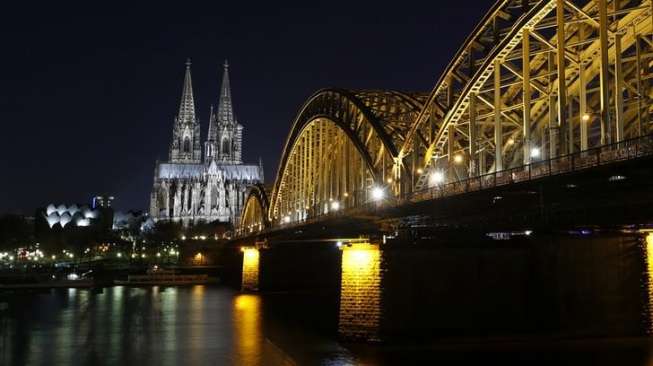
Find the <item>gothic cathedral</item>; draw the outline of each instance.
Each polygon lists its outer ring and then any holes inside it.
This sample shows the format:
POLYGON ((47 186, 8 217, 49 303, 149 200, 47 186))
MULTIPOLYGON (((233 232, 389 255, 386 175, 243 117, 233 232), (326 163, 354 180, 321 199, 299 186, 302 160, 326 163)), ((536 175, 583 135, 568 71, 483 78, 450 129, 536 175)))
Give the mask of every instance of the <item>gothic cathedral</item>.
POLYGON ((196 114, 191 78, 190 61, 187 61, 181 101, 178 115, 174 119, 173 134, 169 152, 169 161, 156 163, 153 187, 150 200, 150 215, 155 220, 172 220, 186 225, 212 221, 229 222, 237 226, 248 186, 263 182, 263 169, 261 165, 248 165, 242 163, 242 137, 243 127, 234 116, 227 63, 225 61, 217 112, 211 107, 207 138, 204 144, 204 153, 202 157, 202 146, 200 136, 200 124, 196 114))

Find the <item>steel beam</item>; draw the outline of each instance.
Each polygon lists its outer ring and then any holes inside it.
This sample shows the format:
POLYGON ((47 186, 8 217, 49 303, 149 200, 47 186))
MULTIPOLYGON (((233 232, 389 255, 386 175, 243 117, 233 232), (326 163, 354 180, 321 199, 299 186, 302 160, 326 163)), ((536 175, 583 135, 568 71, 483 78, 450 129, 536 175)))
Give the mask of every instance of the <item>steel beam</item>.
POLYGON ((495 154, 495 171, 499 171, 503 170, 503 163, 502 159, 503 149, 503 135, 501 119, 501 65, 499 60, 495 60, 494 63, 494 132, 495 154))
POLYGON ((568 150, 567 142, 568 138, 567 131, 566 111, 567 107, 566 94, 566 76, 565 53, 565 35, 564 8, 565 0, 556 0, 557 2, 556 16, 557 30, 557 51, 557 71, 558 103, 558 127, 560 143, 559 144, 559 150, 561 155, 565 155, 568 150))
POLYGON ((611 121, 609 109, 609 88, 608 81, 609 71, 608 48, 608 28, 607 5, 607 0, 597 0, 597 4, 599 17, 599 32, 600 54, 600 99, 601 131, 601 145, 610 144, 611 142, 611 121))
POLYGON ((624 141, 624 118, 623 114, 624 102, 623 96, 624 84, 624 78, 622 70, 621 53, 621 43, 622 35, 616 32, 614 45, 615 59, 614 71, 615 81, 615 94, 614 98, 615 104, 616 142, 624 141))
POLYGON ((531 123, 530 119, 531 105, 531 93, 530 70, 530 48, 529 29, 525 28, 523 31, 522 44, 522 74, 523 110, 523 164, 530 164, 530 157, 531 123))
POLYGON ((478 175, 477 162, 476 164, 478 146, 477 139, 477 124, 476 97, 475 93, 470 93, 469 107, 469 175, 470 177, 474 177, 478 175))

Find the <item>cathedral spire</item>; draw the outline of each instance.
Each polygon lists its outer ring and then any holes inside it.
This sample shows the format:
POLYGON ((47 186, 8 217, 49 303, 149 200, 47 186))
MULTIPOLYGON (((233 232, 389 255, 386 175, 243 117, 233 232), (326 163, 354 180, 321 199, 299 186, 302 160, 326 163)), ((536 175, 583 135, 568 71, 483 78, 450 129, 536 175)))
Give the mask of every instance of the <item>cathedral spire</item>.
POLYGON ((231 93, 228 68, 230 67, 226 59, 222 67, 224 68, 221 88, 219 100, 218 105, 218 121, 222 124, 234 124, 233 109, 231 93))
POLYGON ((189 57, 186 62, 186 67, 185 76, 178 118, 179 123, 191 123, 195 122, 195 108, 193 92, 192 88, 191 71, 191 61, 189 57))
POLYGON ((210 108, 209 123, 207 135, 207 140, 211 141, 215 141, 216 139, 217 132, 215 124, 216 122, 215 120, 214 107, 211 103, 210 108))
POLYGON ((214 107, 212 103, 210 106, 209 124, 207 134, 207 139, 205 143, 205 162, 208 163, 214 159, 218 150, 217 143, 216 145, 217 138, 217 134, 216 117, 214 113, 214 107))
POLYGON ((179 162, 190 163, 200 163, 202 158, 200 138, 200 128, 199 121, 196 116, 190 69, 191 63, 190 59, 187 59, 182 95, 179 108, 179 112, 175 119, 173 131, 173 138, 170 147, 170 161, 175 163, 179 162))

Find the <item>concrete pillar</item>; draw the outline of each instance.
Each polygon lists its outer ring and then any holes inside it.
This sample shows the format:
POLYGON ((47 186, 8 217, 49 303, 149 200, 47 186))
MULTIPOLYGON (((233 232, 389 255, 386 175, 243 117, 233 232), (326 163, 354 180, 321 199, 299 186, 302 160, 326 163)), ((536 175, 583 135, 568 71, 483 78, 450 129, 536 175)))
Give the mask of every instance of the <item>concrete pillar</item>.
POLYGON ((243 253, 242 276, 241 289, 244 291, 257 291, 259 287, 259 272, 260 254, 259 249, 252 247, 245 247, 241 249, 243 253))

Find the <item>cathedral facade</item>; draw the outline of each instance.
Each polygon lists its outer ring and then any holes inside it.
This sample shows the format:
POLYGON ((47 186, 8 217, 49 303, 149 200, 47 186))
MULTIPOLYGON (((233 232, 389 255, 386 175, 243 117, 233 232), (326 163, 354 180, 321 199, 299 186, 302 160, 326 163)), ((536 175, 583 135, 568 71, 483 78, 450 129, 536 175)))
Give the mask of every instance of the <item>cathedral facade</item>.
POLYGON ((250 165, 242 163, 242 140, 243 126, 236 120, 233 109, 228 69, 228 65, 225 61, 217 112, 211 107, 207 137, 202 149, 200 134, 200 123, 196 113, 192 86, 190 61, 187 62, 179 112, 174 121, 173 133, 169 151, 169 160, 164 162, 157 161, 154 174, 154 182, 150 200, 150 215, 155 220, 170 220, 188 225, 203 222, 229 222, 237 226, 248 186, 263 182, 263 169, 261 165, 250 165))

